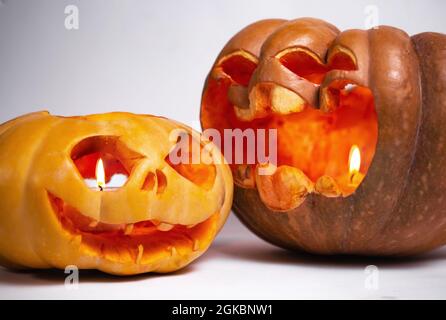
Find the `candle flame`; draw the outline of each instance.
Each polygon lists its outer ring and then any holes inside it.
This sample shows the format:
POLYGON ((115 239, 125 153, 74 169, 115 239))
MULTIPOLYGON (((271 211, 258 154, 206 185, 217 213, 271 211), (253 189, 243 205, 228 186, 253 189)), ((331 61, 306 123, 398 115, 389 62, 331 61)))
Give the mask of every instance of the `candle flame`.
POLYGON ((98 159, 96 166, 96 176, 97 184, 100 190, 104 190, 103 189, 105 186, 105 171, 103 162, 101 158, 98 159))
POLYGON ((349 161, 348 163, 349 167, 349 171, 350 175, 358 173, 360 168, 361 162, 361 158, 360 151, 357 145, 353 145, 350 150, 349 157, 349 161))

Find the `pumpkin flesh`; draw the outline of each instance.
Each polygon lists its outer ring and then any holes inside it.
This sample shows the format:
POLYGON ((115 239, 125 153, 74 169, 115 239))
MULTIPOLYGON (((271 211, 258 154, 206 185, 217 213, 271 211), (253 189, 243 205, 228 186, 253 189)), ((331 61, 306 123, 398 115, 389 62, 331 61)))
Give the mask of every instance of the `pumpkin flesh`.
MULTIPOLYGON (((338 183, 343 195, 350 195, 355 189, 347 178, 349 153, 352 146, 357 145, 361 152, 361 165, 360 172, 365 175, 372 161, 377 141, 378 131, 377 119, 372 92, 368 88, 351 84, 347 82, 341 83, 335 82, 327 87, 331 100, 330 104, 331 112, 324 111, 306 102, 304 106, 300 112, 283 115, 269 112, 267 116, 248 121, 239 119, 227 94, 231 86, 235 84, 247 87, 254 68, 246 59, 240 58, 224 59, 223 68, 227 77, 209 79, 203 96, 201 121, 204 128, 215 128, 224 136, 224 129, 239 128, 243 130, 250 129, 277 129, 277 166, 290 166, 300 169, 314 184, 321 176, 329 176, 335 179, 338 183), (232 76, 231 70, 237 70, 236 74, 232 76)), ((304 65, 304 69, 299 69, 302 75, 314 82, 315 87, 319 85, 325 75, 331 69, 304 55, 300 55, 286 61, 288 68, 294 68, 298 65, 304 65)), ((347 59, 340 59, 335 62, 338 69, 342 65, 349 69, 353 67, 347 59)), ((245 143, 243 153, 245 161, 249 152, 256 154, 256 150, 248 150, 245 143)), ((234 159, 228 159, 234 172, 238 172, 234 159)), ((269 105, 265 109, 272 109, 269 105)), ((236 152, 233 148, 232 156, 236 152)), ((249 165, 255 167, 257 163, 249 165)))
POLYGON ((54 211, 63 228, 73 237, 73 241, 77 241, 87 250, 92 254, 104 257, 108 260, 121 263, 135 263, 148 264, 159 258, 159 256, 175 254, 179 251, 183 254, 200 250, 202 245, 208 243, 217 230, 218 213, 193 227, 181 225, 172 225, 170 230, 161 232, 158 228, 160 221, 143 221, 132 224, 110 224, 97 222, 83 215, 76 209, 67 204, 61 199, 49 194, 49 198, 54 211))

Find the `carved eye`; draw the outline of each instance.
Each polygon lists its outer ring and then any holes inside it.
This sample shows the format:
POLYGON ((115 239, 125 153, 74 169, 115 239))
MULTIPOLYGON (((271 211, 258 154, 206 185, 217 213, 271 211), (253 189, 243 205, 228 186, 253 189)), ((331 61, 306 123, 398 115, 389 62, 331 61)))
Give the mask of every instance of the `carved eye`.
POLYGON ((216 176, 216 169, 214 164, 203 163, 204 156, 209 156, 208 151, 188 133, 183 133, 178 136, 177 143, 166 157, 165 160, 176 172, 193 183, 207 190, 210 190, 214 184, 216 176))
POLYGON ((327 72, 335 69, 346 70, 356 70, 356 59, 353 54, 348 49, 338 46, 329 52, 328 59, 328 63, 326 64, 313 52, 305 48, 299 47, 288 48, 278 53, 276 56, 279 60, 281 64, 297 75, 315 84, 321 84, 327 72))
POLYGON ((93 136, 85 139, 80 142, 72 149, 71 158, 82 177, 90 188, 89 179, 94 185, 96 181, 96 172, 98 161, 102 160, 106 183, 111 183, 115 187, 123 186, 127 180, 137 160, 143 158, 142 155, 130 149, 115 136, 93 136))
POLYGON ((235 82, 241 85, 246 86, 248 85, 253 73, 257 66, 258 62, 256 57, 245 51, 238 51, 233 53, 222 58, 218 64, 222 71, 227 75, 235 82))

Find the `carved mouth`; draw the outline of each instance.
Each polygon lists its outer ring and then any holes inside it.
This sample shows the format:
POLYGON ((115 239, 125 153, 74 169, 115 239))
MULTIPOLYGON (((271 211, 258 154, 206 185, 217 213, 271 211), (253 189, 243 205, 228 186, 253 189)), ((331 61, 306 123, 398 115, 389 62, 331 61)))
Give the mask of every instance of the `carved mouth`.
POLYGON ((355 55, 348 48, 338 47, 332 50, 325 63, 309 49, 294 47, 285 50, 272 59, 267 59, 258 63, 239 54, 236 60, 234 54, 218 62, 208 77, 203 94, 201 110, 201 122, 204 129, 217 129, 222 136, 227 129, 253 130, 251 142, 239 141, 244 162, 240 164, 234 156, 234 151, 223 145, 222 150, 231 166, 235 184, 243 188, 256 188, 263 203, 272 211, 289 211, 301 205, 311 192, 326 197, 348 197, 356 191, 366 175, 374 157, 378 139, 378 119, 372 90, 346 73, 358 69, 355 55), (267 145, 271 140, 263 133, 271 131, 276 136, 276 153, 274 174, 264 175, 257 172, 268 168, 263 166, 265 159, 250 162, 247 154, 259 154, 259 150, 249 146, 267 145), (350 172, 351 150, 357 150, 358 168, 350 172))
POLYGON ((203 222, 193 225, 168 224, 160 221, 148 220, 135 223, 109 224, 96 221, 84 215, 75 208, 67 204, 59 198, 48 192, 48 198, 59 221, 64 229, 73 236, 72 240, 82 248, 87 250, 91 255, 102 257, 110 261, 125 263, 148 264, 153 263, 157 260, 178 255, 188 255, 204 251, 210 243, 217 231, 218 213, 214 214, 203 222))

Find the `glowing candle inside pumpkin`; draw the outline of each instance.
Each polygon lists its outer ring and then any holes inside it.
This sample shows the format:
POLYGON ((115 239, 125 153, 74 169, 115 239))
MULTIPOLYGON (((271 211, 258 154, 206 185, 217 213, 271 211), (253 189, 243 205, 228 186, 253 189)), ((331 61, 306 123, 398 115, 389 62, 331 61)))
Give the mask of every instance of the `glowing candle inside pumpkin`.
POLYGON ((363 176, 360 172, 361 158, 360 151, 357 145, 353 145, 350 150, 349 157, 348 165, 349 169, 349 184, 357 187, 362 180, 363 176))
POLYGON ((122 173, 114 172, 112 171, 114 170, 113 163, 108 162, 102 158, 99 158, 96 162, 95 174, 94 177, 88 178, 84 178, 84 181, 88 188, 95 190, 106 191, 114 191, 124 186, 128 179, 128 175, 122 173), (107 162, 109 166, 107 167, 108 173, 112 175, 106 183, 105 167, 107 166, 107 162))
POLYGON ((101 158, 98 159, 96 166, 96 179, 98 188, 99 188, 102 192, 105 186, 105 171, 103 162, 101 158))

